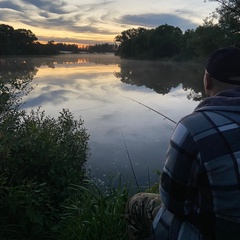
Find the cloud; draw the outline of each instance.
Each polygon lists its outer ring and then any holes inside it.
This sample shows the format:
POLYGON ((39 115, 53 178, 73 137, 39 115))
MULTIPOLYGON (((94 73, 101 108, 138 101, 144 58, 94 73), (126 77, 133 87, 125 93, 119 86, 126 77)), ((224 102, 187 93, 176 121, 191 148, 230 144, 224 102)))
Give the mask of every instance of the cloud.
MULTIPOLYGON (((29 19, 22 20, 22 23, 35 27, 37 27, 41 26, 42 28, 49 29, 54 29, 70 31, 79 33, 80 32, 87 32, 104 33, 102 30, 92 26, 90 24, 88 25, 76 25, 75 26, 76 22, 73 18, 65 18, 62 16, 51 17, 47 17, 46 18, 47 14, 45 14, 44 19, 40 19, 35 21, 34 22, 32 18, 27 18, 29 19)), ((42 13, 41 16, 43 16, 42 13)))
POLYGON ((20 11, 23 9, 17 4, 15 4, 10 1, 1 1, 0 4, 0 8, 5 9, 10 9, 18 11, 20 11))
POLYGON ((70 5, 69 2, 61 1, 37 0, 20 0, 15 4, 10 1, 6 1, 0 2, 0 20, 5 21, 16 20, 20 23, 34 27, 39 28, 73 32, 78 33, 86 33, 105 34, 107 35, 112 34, 116 34, 115 30, 110 30, 107 25, 105 21, 111 18, 106 7, 112 3, 112 1, 105 1, 95 4, 70 5), (105 23, 107 27, 100 27, 98 23, 105 23), (105 11, 102 11, 104 6, 105 11))
POLYGON ((19 13, 13 10, 4 9, 0 9, 0 21, 4 21, 8 22, 10 20, 15 19, 19 19, 24 17, 24 14, 19 13))
POLYGON ((77 0, 57 0, 53 1, 47 0, 20 0, 16 1, 6 0, 0 1, 0 21, 5 22, 15 28, 14 24, 27 26, 28 29, 34 28, 33 32, 40 41, 48 41, 52 39, 57 42, 71 42, 83 44, 90 44, 111 42, 114 37, 122 31, 132 27, 137 28, 137 27, 154 28, 164 24, 168 24, 180 28, 184 31, 187 29, 195 29, 197 26, 189 16, 193 14, 187 10, 175 10, 175 12, 170 14, 157 14, 153 12, 147 14, 143 14, 147 9, 138 10, 138 6, 131 8, 134 4, 133 2, 128 6, 118 0, 92 0, 89 2, 77 0), (35 29, 39 29, 38 33, 35 29), (86 38, 91 35, 88 40, 86 38), (101 39, 100 35, 104 36, 101 39), (139 14, 135 12, 142 12, 139 14), (105 39, 111 39, 110 41, 105 39))
POLYGON ((77 5, 79 9, 84 9, 82 10, 86 13, 87 12, 95 12, 97 10, 105 8, 106 9, 108 5, 109 5, 115 2, 116 1, 103 1, 99 3, 89 4, 87 4, 77 5))
POLYGON ((166 24, 181 28, 182 30, 193 29, 197 27, 197 25, 191 21, 173 14, 142 14, 140 15, 124 15, 120 20, 122 23, 127 24, 137 25, 145 27, 157 27, 161 25, 166 24))
POLYGON ((58 1, 40 0, 22 0, 23 4, 33 5, 37 7, 38 9, 47 11, 48 12, 60 14, 64 14, 70 12, 64 8, 67 6, 67 2, 62 1, 58 1))
POLYGON ((46 12, 41 12, 40 11, 39 16, 46 18, 49 18, 50 17, 48 13, 46 12))
POLYGON ((26 18, 23 7, 21 5, 13 3, 10 1, 1 1, 0 4, 0 21, 11 21, 13 20, 22 21, 20 20, 26 18))

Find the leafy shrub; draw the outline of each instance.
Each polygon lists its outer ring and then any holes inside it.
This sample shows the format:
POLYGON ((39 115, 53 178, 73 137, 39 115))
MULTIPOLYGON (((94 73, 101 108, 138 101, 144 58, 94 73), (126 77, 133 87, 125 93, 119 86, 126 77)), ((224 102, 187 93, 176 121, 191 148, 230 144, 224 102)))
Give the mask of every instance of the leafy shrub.
POLYGON ((47 116, 39 109, 28 114, 24 111, 15 110, 7 112, 1 116, 0 135, 0 210, 0 236, 7 239, 47 239, 51 237, 51 232, 58 223, 63 210, 62 206, 65 200, 75 197, 76 193, 68 187, 73 184, 80 184, 85 177, 84 163, 86 162, 89 153, 88 144, 89 135, 87 133, 82 120, 74 120, 73 115, 64 108, 57 119, 47 116))

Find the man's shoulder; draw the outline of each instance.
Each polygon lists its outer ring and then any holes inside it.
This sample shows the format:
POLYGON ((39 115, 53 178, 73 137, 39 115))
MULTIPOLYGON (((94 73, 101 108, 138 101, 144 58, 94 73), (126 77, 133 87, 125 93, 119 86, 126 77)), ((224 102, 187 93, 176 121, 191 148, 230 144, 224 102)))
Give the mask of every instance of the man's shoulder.
POLYGON ((181 119, 179 122, 180 123, 186 127, 189 127, 193 125, 199 125, 205 118, 202 112, 195 111, 193 112, 192 113, 187 115, 182 118, 181 119))
POLYGON ((182 118, 179 122, 179 124, 183 125, 191 134, 192 135, 199 134, 197 133, 202 132, 209 128, 211 125, 204 115, 204 111, 198 112, 200 111, 194 111, 194 112, 182 118))

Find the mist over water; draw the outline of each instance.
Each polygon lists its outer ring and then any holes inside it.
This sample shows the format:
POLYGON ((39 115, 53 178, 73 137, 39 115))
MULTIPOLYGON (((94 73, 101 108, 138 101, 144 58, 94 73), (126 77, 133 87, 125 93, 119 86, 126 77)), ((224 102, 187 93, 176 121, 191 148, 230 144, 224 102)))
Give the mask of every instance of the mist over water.
POLYGON ((133 174, 130 165, 131 159, 139 185, 145 186, 154 183, 157 178, 154 170, 162 170, 169 140, 175 126, 172 122, 128 98, 136 100, 162 113, 176 122, 185 115, 192 112, 202 98, 202 84, 203 68, 200 64, 192 63, 180 63, 124 60, 109 54, 75 55, 71 54, 49 57, 41 57, 9 59, 11 67, 8 71, 20 74, 26 78, 32 79, 29 84, 35 89, 24 97, 24 108, 28 110, 35 109, 40 106, 48 115, 56 117, 63 108, 68 108, 76 117, 81 117, 90 136, 89 142, 91 153, 86 166, 90 171, 93 178, 101 179, 103 181, 108 181, 108 176, 122 173, 124 177, 134 183, 133 174))

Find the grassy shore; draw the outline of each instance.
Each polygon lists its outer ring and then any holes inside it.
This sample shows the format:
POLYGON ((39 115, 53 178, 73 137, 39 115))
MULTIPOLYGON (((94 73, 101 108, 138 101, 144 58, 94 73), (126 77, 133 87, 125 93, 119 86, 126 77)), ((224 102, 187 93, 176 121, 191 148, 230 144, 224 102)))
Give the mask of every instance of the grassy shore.
POLYGON ((121 174, 114 179, 119 182, 117 188, 110 186, 110 185, 100 189, 93 181, 86 180, 84 186, 72 186, 72 189, 78 193, 77 196, 82 196, 67 203, 66 211, 66 215, 64 215, 62 220, 59 225, 61 229, 60 234, 60 239, 71 239, 69 240, 82 239, 90 240, 94 239, 98 240, 102 239, 114 239, 121 240, 128 239, 127 237, 125 215, 124 217, 126 203, 129 197, 129 190, 127 185, 121 183, 121 174))

